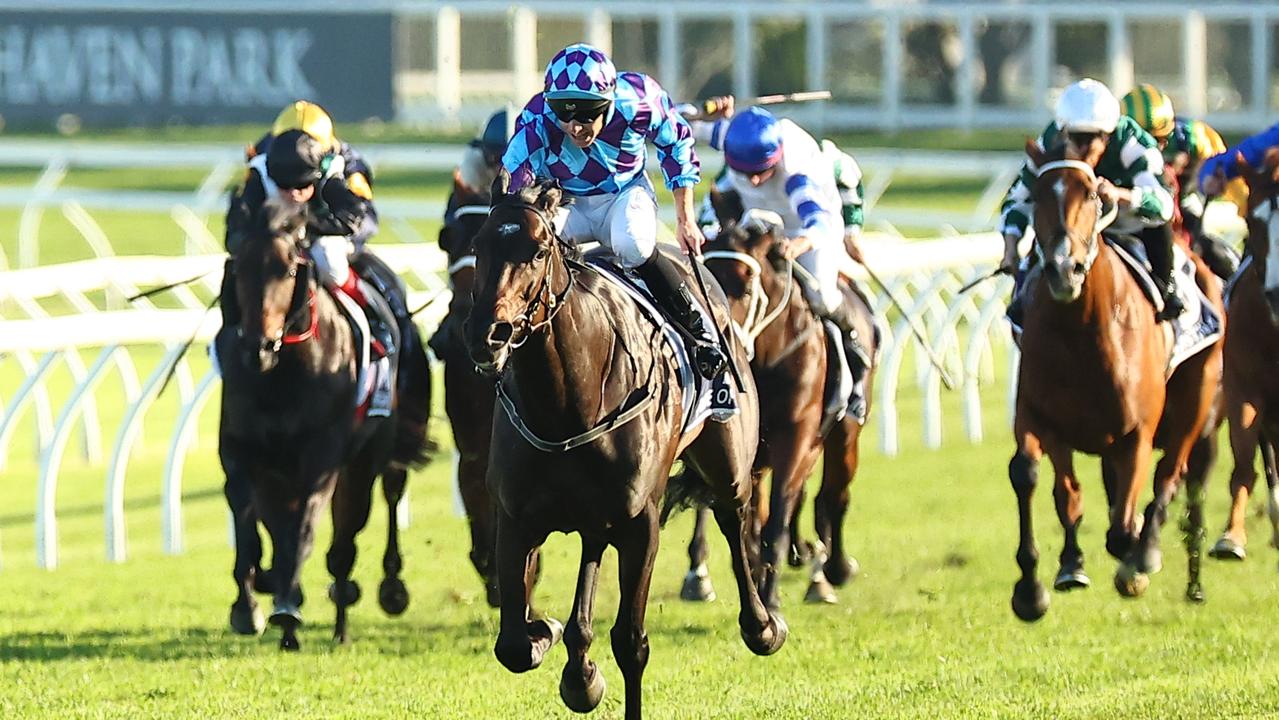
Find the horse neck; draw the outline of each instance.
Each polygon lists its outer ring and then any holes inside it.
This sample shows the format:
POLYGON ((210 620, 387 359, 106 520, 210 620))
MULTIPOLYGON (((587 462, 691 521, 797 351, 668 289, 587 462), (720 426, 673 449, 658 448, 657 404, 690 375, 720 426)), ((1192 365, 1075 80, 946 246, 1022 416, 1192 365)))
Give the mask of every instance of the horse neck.
POLYGON ((791 345, 795 338, 807 331, 810 324, 815 321, 808 309, 802 293, 793 277, 789 278, 780 272, 769 271, 760 279, 764 292, 768 300, 768 306, 764 313, 773 312, 786 295, 786 283, 791 283, 790 295, 775 319, 762 329, 756 340, 755 362, 767 366, 791 345))
MULTIPOLYGON (((513 353, 510 364, 511 376, 521 406, 531 415, 555 418, 555 433, 580 432, 592 426, 604 411, 604 387, 613 358, 615 340, 607 310, 585 290, 581 281, 567 277, 567 268, 562 266, 561 274, 552 280, 551 288, 557 295, 563 293, 564 282, 576 283, 576 287, 565 295, 561 306, 548 324, 535 333, 513 353)), ((534 420, 534 428, 541 425, 534 420)))
MULTIPOLYGON (((299 363, 308 375, 325 375, 339 373, 348 367, 354 352, 353 344, 354 334, 344 313, 334 298, 312 278, 308 283, 308 296, 315 295, 317 321, 314 333, 310 337, 281 347, 281 360, 291 359, 299 363)), ((308 324, 310 315, 304 315, 308 324)))

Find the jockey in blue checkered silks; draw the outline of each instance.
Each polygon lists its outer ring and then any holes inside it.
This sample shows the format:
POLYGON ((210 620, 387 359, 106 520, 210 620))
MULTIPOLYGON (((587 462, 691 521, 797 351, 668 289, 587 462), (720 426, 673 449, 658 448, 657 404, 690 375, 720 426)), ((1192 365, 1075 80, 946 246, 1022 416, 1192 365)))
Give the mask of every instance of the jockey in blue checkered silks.
POLYGON ((676 203, 676 237, 686 253, 698 252, 704 239, 694 219, 693 188, 701 178, 689 125, 675 110, 670 98, 655 80, 638 72, 618 72, 603 51, 582 42, 560 50, 547 66, 544 91, 531 99, 521 112, 502 162, 512 176, 511 193, 539 178, 554 178, 574 201, 556 220, 562 236, 569 241, 598 240, 609 249, 623 267, 635 270, 672 318, 698 340, 693 355, 700 372, 708 378, 721 374, 725 366, 725 357, 710 335, 674 262, 657 250, 657 209, 654 189, 645 172, 648 142, 656 148, 662 173, 676 203))

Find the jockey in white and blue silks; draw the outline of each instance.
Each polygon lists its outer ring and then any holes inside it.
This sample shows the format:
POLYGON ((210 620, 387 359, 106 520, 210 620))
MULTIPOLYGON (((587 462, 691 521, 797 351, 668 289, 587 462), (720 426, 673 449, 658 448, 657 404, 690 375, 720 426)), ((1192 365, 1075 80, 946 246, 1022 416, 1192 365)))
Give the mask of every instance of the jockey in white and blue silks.
POLYGON ((776 118, 763 108, 751 107, 735 115, 724 129, 721 121, 706 134, 711 146, 723 150, 728 169, 720 188, 733 190, 740 196, 744 210, 769 210, 781 216, 783 230, 789 240, 788 252, 816 281, 801 284, 813 311, 840 329, 855 384, 848 409, 862 422, 865 418, 864 380, 869 369, 858 359, 866 354, 858 340, 854 315, 839 286, 839 269, 846 259, 845 228, 842 212, 843 204, 832 159, 811 135, 789 120, 776 118))
POLYGON ((511 193, 540 178, 553 178, 574 201, 557 216, 558 231, 568 241, 598 240, 611 251, 622 267, 635 270, 667 312, 695 340, 694 361, 703 375, 711 379, 724 371, 726 359, 709 334, 675 263, 657 250, 657 209, 654 189, 645 172, 648 142, 656 147, 661 171, 676 201, 676 237, 686 253, 698 252, 703 239, 694 219, 692 187, 700 180, 700 165, 694 152, 692 132, 657 81, 641 73, 618 73, 603 51, 581 42, 562 49, 547 66, 544 91, 533 97, 522 110, 502 162, 512 176, 511 193))

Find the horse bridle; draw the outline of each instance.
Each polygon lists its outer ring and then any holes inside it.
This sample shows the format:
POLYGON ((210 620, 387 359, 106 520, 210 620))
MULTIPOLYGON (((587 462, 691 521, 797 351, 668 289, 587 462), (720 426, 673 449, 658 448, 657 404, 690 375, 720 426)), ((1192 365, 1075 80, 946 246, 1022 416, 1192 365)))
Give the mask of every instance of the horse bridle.
MULTIPOLYGON (((285 345, 301 343, 314 337, 318 327, 318 311, 316 294, 310 285, 312 264, 307 255, 302 252, 298 252, 287 274, 294 282, 292 297, 279 332, 273 338, 259 337, 259 349, 278 354, 285 345), (286 332, 289 327, 296 324, 304 310, 308 315, 307 326, 296 332, 286 332)), ((236 328, 237 335, 243 339, 244 334, 243 323, 236 328)), ((295 244, 295 249, 302 249, 295 244)))
POLYGON ((733 329, 739 336, 748 353, 748 359, 753 358, 755 342, 760 334, 780 316, 789 302, 794 283, 793 274, 793 258, 787 258, 786 282, 783 295, 777 305, 770 310, 768 306, 769 299, 762 286, 762 266, 756 258, 744 252, 729 250, 715 250, 705 252, 702 256, 705 261, 720 259, 730 260, 742 264, 748 269, 749 281, 746 295, 747 313, 741 324, 733 319, 733 329))
MULTIPOLYGON (((1117 204, 1106 212, 1100 196, 1096 196, 1097 218, 1093 230, 1086 239, 1086 255, 1082 265, 1083 272, 1086 276, 1100 253, 1100 239, 1102 231, 1112 223, 1117 215, 1118 209, 1117 204)), ((1098 181, 1094 168, 1087 163, 1077 160, 1064 159, 1049 162, 1038 168, 1036 175, 1037 179, 1051 171, 1065 169, 1073 169, 1082 172, 1086 175, 1094 189, 1091 191, 1095 194, 1095 187, 1098 181)), ((1058 203, 1059 220, 1063 231, 1069 234, 1071 230, 1064 219, 1064 208, 1058 203)), ((1041 262, 1045 260, 1041 243, 1035 243, 1035 249, 1041 262)))
POLYGON ((574 272, 564 255, 555 247, 565 242, 559 235, 550 217, 540 208, 528 203, 520 202, 505 202, 498 206, 526 210, 532 213, 543 223, 553 239, 551 249, 547 250, 548 255, 553 254, 558 257, 567 277, 567 281, 563 292, 557 295, 551 287, 551 266, 549 257, 543 258, 547 263, 541 279, 525 297, 524 310, 514 319, 515 331, 509 344, 512 349, 519 348, 540 329, 549 325, 563 306, 573 286, 574 280, 574 272), (533 322, 533 316, 541 305, 545 305, 546 311, 542 320, 538 322, 533 322))

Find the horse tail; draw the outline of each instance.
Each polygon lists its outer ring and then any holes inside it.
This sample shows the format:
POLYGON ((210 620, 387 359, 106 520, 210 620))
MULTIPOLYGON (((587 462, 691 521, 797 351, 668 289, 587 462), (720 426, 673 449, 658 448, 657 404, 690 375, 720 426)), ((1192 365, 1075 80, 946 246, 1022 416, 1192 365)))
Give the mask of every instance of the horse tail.
POLYGON ((660 523, 663 527, 671 515, 690 508, 710 505, 714 499, 714 495, 709 486, 697 472, 685 462, 680 472, 669 479, 663 499, 660 517, 660 523))
POLYGON ((399 362, 397 384, 399 402, 397 408, 398 418, 392 450, 392 462, 408 467, 419 468, 426 463, 437 448, 428 436, 428 425, 430 416, 432 383, 429 362, 415 323, 405 323, 407 334, 402 337, 402 354, 399 362))

